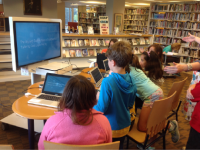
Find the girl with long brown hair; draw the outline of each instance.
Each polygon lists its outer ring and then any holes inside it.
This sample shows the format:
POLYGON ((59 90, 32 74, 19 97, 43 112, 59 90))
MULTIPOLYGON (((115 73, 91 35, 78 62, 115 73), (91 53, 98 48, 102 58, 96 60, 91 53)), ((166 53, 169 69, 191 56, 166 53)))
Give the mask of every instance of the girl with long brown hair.
POLYGON ((57 143, 80 145, 87 145, 105 143, 112 142, 112 133, 110 124, 107 118, 102 113, 97 111, 92 108, 97 103, 94 85, 84 77, 79 75, 76 75, 71 78, 66 85, 59 103, 58 108, 58 112, 55 112, 55 115, 51 116, 47 121, 43 129, 38 145, 38 149, 44 149, 43 141, 49 141, 57 143))

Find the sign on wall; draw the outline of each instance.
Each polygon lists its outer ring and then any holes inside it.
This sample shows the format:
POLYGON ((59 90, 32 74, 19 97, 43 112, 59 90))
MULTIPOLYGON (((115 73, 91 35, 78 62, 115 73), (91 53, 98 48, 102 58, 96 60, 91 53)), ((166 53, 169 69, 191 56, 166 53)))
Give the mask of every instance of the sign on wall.
POLYGON ((109 27, 108 16, 99 16, 100 30, 100 34, 106 35, 104 34, 109 34, 109 27))

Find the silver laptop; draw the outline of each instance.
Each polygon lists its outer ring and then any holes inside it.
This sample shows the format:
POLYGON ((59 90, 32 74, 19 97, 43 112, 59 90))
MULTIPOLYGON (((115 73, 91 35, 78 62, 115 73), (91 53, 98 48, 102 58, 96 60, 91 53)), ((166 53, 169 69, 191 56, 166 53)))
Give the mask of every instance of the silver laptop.
POLYGON ((90 71, 90 73, 95 82, 97 88, 98 87, 101 85, 103 78, 103 77, 98 67, 96 67, 90 71))
POLYGON ((29 104, 33 104, 38 105, 52 107, 57 108, 58 104, 58 100, 59 101, 64 90, 66 84, 69 80, 72 77, 70 76, 55 74, 47 73, 45 79, 42 91, 42 93, 41 93, 37 96, 28 101, 29 104))
POLYGON ((104 69, 105 67, 106 74, 108 74, 110 70, 108 63, 108 59, 104 60, 103 59, 104 69))

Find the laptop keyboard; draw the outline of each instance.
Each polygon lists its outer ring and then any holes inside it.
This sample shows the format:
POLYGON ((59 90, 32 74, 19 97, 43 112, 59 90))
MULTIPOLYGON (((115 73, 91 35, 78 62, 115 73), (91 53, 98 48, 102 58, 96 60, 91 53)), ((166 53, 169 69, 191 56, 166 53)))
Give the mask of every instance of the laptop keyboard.
POLYGON ((57 101, 61 98, 59 97, 46 95, 41 95, 36 98, 43 99, 54 101, 57 101))

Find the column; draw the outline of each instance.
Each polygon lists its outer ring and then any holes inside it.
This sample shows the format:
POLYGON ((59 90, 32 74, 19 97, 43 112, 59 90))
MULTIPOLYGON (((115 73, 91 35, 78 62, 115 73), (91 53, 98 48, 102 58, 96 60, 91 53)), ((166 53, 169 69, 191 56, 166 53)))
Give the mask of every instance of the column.
POLYGON ((109 32, 112 33, 113 33, 114 25, 114 20, 115 22, 114 18, 114 14, 117 13, 123 14, 123 20, 124 18, 125 2, 125 0, 106 0, 106 16, 108 16, 109 20, 109 32))

